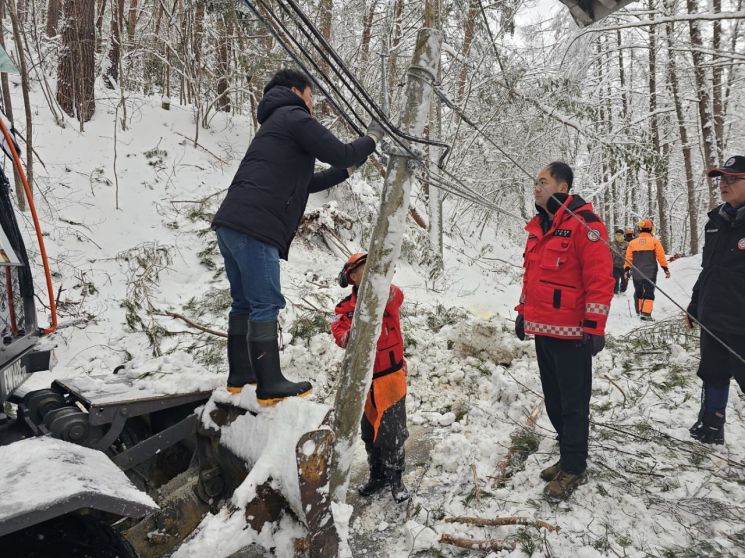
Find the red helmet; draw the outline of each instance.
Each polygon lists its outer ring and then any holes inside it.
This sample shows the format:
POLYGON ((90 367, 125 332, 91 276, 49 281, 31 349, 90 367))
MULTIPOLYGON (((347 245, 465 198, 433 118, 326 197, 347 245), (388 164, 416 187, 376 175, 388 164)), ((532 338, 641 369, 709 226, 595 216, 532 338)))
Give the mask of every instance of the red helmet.
POLYGON ((341 287, 346 288, 349 284, 349 274, 355 269, 366 262, 367 253, 361 252, 353 253, 346 261, 338 277, 338 282, 341 287))
POLYGON ((645 218, 646 219, 642 219, 638 222, 638 226, 639 230, 644 231, 651 231, 653 228, 653 223, 651 219, 645 218))

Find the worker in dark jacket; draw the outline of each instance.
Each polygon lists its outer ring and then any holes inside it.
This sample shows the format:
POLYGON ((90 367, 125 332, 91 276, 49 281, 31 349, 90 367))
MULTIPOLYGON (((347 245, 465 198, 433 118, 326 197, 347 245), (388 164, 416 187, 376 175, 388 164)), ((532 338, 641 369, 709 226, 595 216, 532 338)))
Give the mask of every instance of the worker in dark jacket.
POLYGON ((610 244, 613 261, 614 294, 622 293, 626 291, 628 283, 625 273, 624 267, 626 250, 628 244, 625 239, 623 229, 619 228, 615 230, 614 237, 610 244))
POLYGON ((708 175, 717 179, 723 204, 709 212, 705 231, 701 273, 693 288, 692 298, 686 315, 690 328, 697 319, 708 331, 701 329, 699 376, 703 381, 701 406, 698 419, 690 430, 692 436, 705 443, 724 444, 725 411, 728 399, 730 381, 733 376, 745 393, 745 156, 735 156, 728 159, 722 167, 709 170, 708 175))
MULTIPOLYGON (((377 341, 371 386, 366 399, 361 425, 361 433, 368 457, 369 471, 368 481, 357 489, 361 496, 369 497, 389 485, 394 501, 400 503, 409 500, 409 493, 402 480, 405 463, 404 443, 408 436, 406 421, 406 395, 407 391, 406 364, 403 355, 403 341, 399 312, 404 296, 400 288, 392 283, 383 316, 380 336, 377 341)), ((352 293, 337 304, 335 310, 336 318, 330 327, 336 344, 344 349, 347 345, 357 302, 358 289, 364 275, 367 253, 354 253, 345 263, 339 277, 341 287, 352 285, 352 293)))
POLYGON ((612 259, 607 243, 607 231, 590 204, 577 195, 568 194, 573 182, 573 170, 566 163, 554 162, 539 172, 534 191, 538 214, 525 226, 528 234, 524 258, 523 290, 517 308, 518 316, 515 323, 515 333, 521 341, 527 334, 533 334, 547 414, 559 437, 560 460, 543 470, 540 475, 547 484, 543 494, 550 500, 566 499, 585 480, 588 452, 589 418, 592 377, 592 358, 604 348, 604 332, 613 293, 612 259))
POLYGON ((277 326, 278 313, 286 304, 281 291, 279 258, 287 259, 290 245, 304 213, 309 194, 322 191, 340 183, 349 177, 349 170, 358 167, 374 151, 376 142, 382 138, 383 130, 377 122, 370 124, 366 135, 350 143, 342 143, 313 117, 313 91, 310 79, 303 73, 287 69, 277 72, 266 87, 256 115, 261 126, 254 137, 212 222, 224 260, 232 298, 228 330, 228 391, 238 394, 244 385, 255 383, 258 402, 268 406, 285 397, 308 394, 312 388, 309 382, 292 382, 284 378, 280 368, 277 326), (314 173, 316 159, 333 166, 329 169, 314 173))
POLYGON ((651 321, 655 297, 655 291, 658 263, 663 270, 667 279, 671 276, 663 247, 660 241, 652 235, 653 225, 651 219, 641 219, 638 224, 640 232, 638 237, 632 240, 627 247, 625 267, 625 276, 633 278, 635 309, 642 320, 651 321))

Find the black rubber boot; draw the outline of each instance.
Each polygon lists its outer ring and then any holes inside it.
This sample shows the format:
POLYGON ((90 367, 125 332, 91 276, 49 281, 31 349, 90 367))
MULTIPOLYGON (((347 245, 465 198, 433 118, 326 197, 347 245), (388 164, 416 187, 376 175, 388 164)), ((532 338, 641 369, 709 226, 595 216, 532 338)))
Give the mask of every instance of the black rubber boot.
POLYGON ((725 414, 714 411, 705 410, 701 419, 690 431, 693 438, 703 443, 712 444, 724 444, 724 427, 726 420, 725 414))
POLYGON ((705 411, 705 389, 702 384, 700 400, 701 399, 699 414, 696 421, 689 429, 689 433, 693 436, 694 432, 698 431, 701 427, 703 418, 705 411))
POLYGON ((293 382, 286 379, 281 372, 279 354, 277 320, 260 322, 254 321, 249 321, 249 354, 257 380, 257 388, 256 392, 258 403, 265 406, 272 405, 287 397, 308 395, 312 388, 310 382, 293 382))
POLYGON ((410 493, 403 483, 402 478, 402 471, 396 470, 391 470, 388 474, 393 499, 397 503, 402 503, 408 501, 410 498, 410 493))
POLYGON ((248 344, 248 339, 249 323, 248 316, 231 314, 229 317, 227 346, 229 373, 227 384, 228 391, 232 393, 239 393, 244 385, 256 385, 256 377, 249 357, 248 344))
POLYGON ((369 478, 365 484, 359 486, 357 490, 360 495, 364 497, 369 497, 378 492, 389 484, 388 479, 380 466, 373 466, 370 470, 369 478))

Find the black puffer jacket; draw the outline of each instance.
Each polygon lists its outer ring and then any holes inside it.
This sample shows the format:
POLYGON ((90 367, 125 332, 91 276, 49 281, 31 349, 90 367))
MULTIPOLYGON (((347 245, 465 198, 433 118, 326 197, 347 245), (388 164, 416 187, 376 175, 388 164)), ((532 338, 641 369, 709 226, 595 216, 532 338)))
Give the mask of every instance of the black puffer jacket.
POLYGON ((256 115, 261 126, 250 145, 229 188, 227 195, 212 222, 213 228, 224 226, 237 230, 278 248, 282 259, 287 259, 289 248, 305 209, 309 194, 327 189, 349 178, 346 168, 359 163, 374 151, 375 143, 370 137, 365 136, 347 144, 342 143, 329 131, 312 117, 302 99, 285 87, 279 86, 271 89, 263 96, 256 115), (332 168, 314 174, 315 159, 330 164, 332 168))
POLYGON ((741 335, 745 333, 745 206, 740 207, 736 215, 732 216, 723 210, 722 205, 708 213, 709 220, 705 227, 705 241, 702 257, 702 272, 693 288, 692 301, 692 310, 697 319, 707 327, 714 331, 741 335))

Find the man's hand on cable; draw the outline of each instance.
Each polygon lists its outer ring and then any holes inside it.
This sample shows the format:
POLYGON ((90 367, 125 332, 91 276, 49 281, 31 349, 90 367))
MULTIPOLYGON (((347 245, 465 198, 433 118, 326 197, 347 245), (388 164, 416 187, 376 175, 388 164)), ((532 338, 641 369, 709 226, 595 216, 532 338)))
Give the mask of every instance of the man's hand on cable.
POLYGON ((604 349, 605 343, 605 339, 604 335, 596 335, 587 333, 583 333, 583 341, 587 344, 591 346, 592 350, 592 356, 596 355, 604 349))
POLYGON ((685 318, 686 323, 689 329, 693 329, 697 323, 695 320, 697 319, 697 306, 692 300, 686 309, 685 318))
POLYGON ((524 318, 523 314, 518 314, 515 323, 515 333, 519 340, 523 341, 525 339, 524 322, 524 318))
POLYGON ((366 135, 370 137, 377 143, 379 143, 385 134, 385 131, 381 125, 377 120, 372 120, 368 126, 366 131, 366 135))
POLYGON ((631 272, 629 268, 626 268, 624 271, 624 277, 625 281, 629 281, 631 276, 631 272))
POLYGON ((348 344, 349 338, 349 332, 346 332, 342 337, 339 344, 341 348, 346 348, 348 344))
POLYGON ((665 275, 666 279, 669 279, 671 276, 671 274, 668 268, 663 268, 665 275))

